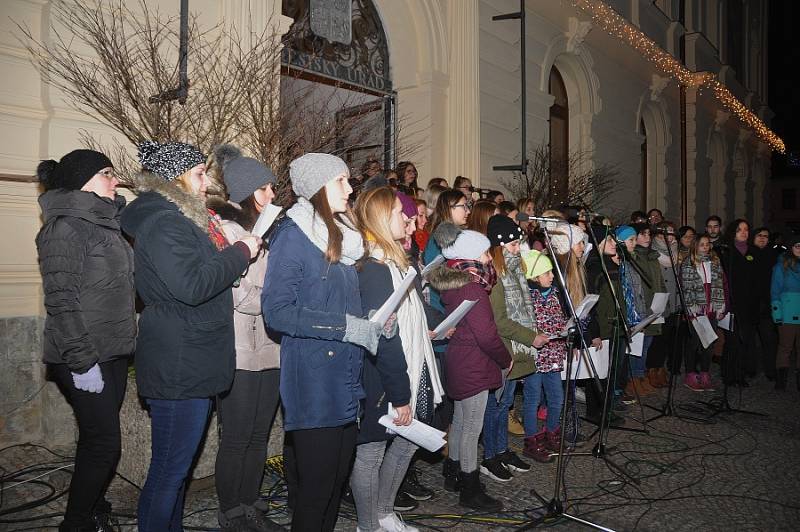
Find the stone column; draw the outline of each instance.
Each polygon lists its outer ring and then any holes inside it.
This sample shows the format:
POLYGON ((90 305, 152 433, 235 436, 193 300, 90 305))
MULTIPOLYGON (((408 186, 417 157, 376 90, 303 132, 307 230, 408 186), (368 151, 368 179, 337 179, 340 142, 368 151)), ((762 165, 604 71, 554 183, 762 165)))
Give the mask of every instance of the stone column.
POLYGON ((697 117, 698 89, 690 87, 686 89, 686 167, 687 176, 686 185, 686 204, 681 206, 681 210, 685 210, 685 219, 690 224, 694 223, 697 213, 697 194, 696 188, 698 183, 697 168, 698 147, 697 134, 697 117))
POLYGON ((473 184, 480 185, 480 104, 479 55, 479 9, 478 0, 448 0, 447 12, 449 85, 447 103, 446 138, 446 177, 450 183, 456 175, 462 175, 471 179, 473 184))

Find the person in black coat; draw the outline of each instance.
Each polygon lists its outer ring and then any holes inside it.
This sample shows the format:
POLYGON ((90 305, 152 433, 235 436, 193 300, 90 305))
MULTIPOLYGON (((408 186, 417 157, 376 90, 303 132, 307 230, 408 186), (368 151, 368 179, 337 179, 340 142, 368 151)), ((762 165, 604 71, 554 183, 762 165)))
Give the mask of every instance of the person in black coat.
POLYGON ((248 236, 228 245, 217 219, 210 216, 204 202, 208 179, 205 173, 205 155, 189 144, 145 142, 139 148, 139 159, 145 171, 137 179, 138 198, 122 214, 122 228, 133 239, 136 270, 136 288, 145 306, 141 314, 135 366, 138 391, 150 407, 153 452, 148 475, 140 496, 137 515, 139 531, 182 530, 183 497, 187 475, 205 430, 212 397, 227 390, 233 379, 235 359, 232 286, 258 252, 261 238, 248 236))
POLYGON ((722 364, 722 375, 726 384, 744 387, 749 385, 746 378, 755 376, 757 368, 755 341, 759 315, 759 300, 757 276, 759 258, 757 249, 749 243, 750 224, 745 219, 736 219, 728 226, 723 240, 715 249, 719 255, 729 289, 729 307, 733 317, 733 331, 725 331, 725 343, 722 364))
POLYGON ((57 384, 73 408, 79 431, 75 463, 64 520, 59 527, 59 531, 109 530, 108 518, 111 508, 104 495, 115 470, 121 449, 119 411, 125 393, 128 361, 135 348, 136 326, 135 319, 132 252, 120 232, 119 214, 126 200, 115 192, 118 181, 111 162, 104 154, 90 150, 74 150, 57 162, 52 160, 41 161, 36 173, 46 191, 39 197, 45 223, 36 238, 47 315, 44 333, 44 358, 50 376, 57 384))
POLYGON ((778 330, 772 319, 770 291, 773 269, 783 249, 770 244, 770 230, 766 227, 760 227, 753 231, 752 244, 757 252, 756 259, 756 278, 758 297, 758 304, 759 314, 757 326, 757 333, 759 340, 759 361, 766 377, 770 380, 774 380, 776 376, 776 358, 778 342, 778 330))

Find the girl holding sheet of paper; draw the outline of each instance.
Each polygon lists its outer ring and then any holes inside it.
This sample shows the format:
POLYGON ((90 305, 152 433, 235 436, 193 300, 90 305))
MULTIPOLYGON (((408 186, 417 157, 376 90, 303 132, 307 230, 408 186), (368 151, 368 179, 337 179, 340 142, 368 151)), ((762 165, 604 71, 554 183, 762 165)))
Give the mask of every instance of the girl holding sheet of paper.
MULTIPOLYGON (((396 415, 395 425, 408 425, 414 417, 424 423, 431 423, 435 406, 441 402, 444 391, 439 378, 426 315, 418 285, 413 285, 395 310, 397 333, 390 338, 381 338, 375 355, 366 355, 362 378, 366 396, 364 400, 364 414, 358 434, 355 462, 350 480, 358 516, 358 529, 363 531, 386 530, 417 530, 407 525, 403 528, 393 508, 395 499, 417 445, 399 436, 393 437, 378 421, 384 414, 396 415)), ((404 213, 401 199, 387 186, 363 192, 355 204, 355 214, 365 242, 365 255, 357 264, 362 307, 367 311, 380 308, 398 286, 411 266, 401 243, 405 238, 408 218, 404 213)))
MULTIPOLYGON (((727 291, 722 268, 718 256, 712 252, 712 245, 709 235, 703 233, 692 242, 688 256, 681 266, 680 273, 688 314, 692 320, 702 316, 708 318, 712 326, 725 315, 727 307, 727 291)), ((690 332, 685 358, 685 371, 684 384, 693 391, 712 391, 713 387, 709 372, 711 360, 711 346, 703 347, 698 334, 694 330, 690 332), (699 364, 700 372, 696 372, 699 364)))
POLYGON ((519 459, 508 445, 509 408, 513 406, 517 380, 536 372, 535 358, 537 349, 549 341, 546 335, 540 334, 536 328, 533 306, 525 277, 525 270, 520 253, 520 242, 525 236, 524 231, 505 215, 494 215, 489 219, 487 232, 491 245, 490 251, 498 276, 498 282, 492 290, 490 297, 497 330, 515 362, 513 369, 506 377, 505 387, 499 398, 493 393, 489 393, 483 428, 484 458, 480 468, 482 473, 498 481, 510 481, 512 477, 510 471, 523 472, 530 470, 530 465, 519 459))
POLYGON ((445 488, 451 491, 460 486, 459 502, 463 506, 482 511, 498 511, 503 507, 501 502, 487 495, 479 479, 477 456, 478 444, 489 393, 503 385, 502 370, 512 368, 512 359, 497 331, 489 296, 496 283, 496 275, 489 252, 490 242, 483 234, 468 230, 461 230, 452 223, 442 223, 433 234, 433 238, 441 248, 446 262, 429 273, 429 281, 440 293, 445 307, 450 313, 466 300, 478 301, 459 323, 448 345, 444 361, 447 378, 446 387, 448 394, 454 401, 454 415, 449 437, 449 455, 444 464, 445 488))

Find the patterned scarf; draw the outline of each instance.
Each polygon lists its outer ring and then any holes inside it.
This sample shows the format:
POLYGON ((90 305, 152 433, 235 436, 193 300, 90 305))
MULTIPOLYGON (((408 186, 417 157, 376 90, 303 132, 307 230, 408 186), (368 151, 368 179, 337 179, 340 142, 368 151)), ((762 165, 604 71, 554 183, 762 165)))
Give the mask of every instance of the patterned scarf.
MULTIPOLYGON (((533 305, 521 263, 521 254, 510 254, 506 249, 503 249, 503 255, 506 265, 506 274, 499 278, 503 287, 507 315, 512 320, 531 330, 535 325, 535 317, 533 305)), ((513 352, 524 353, 534 357, 537 351, 532 347, 511 340, 513 352)))
POLYGON ((620 266, 620 277, 626 309, 626 316, 629 326, 633 326, 639 323, 642 319, 637 303, 637 297, 641 297, 642 293, 640 279, 638 275, 627 262, 623 262, 620 266))
POLYGON ((207 209, 209 214, 208 225, 208 233, 210 239, 217 249, 219 251, 220 251, 228 247, 228 242, 224 234, 219 217, 215 211, 211 209, 207 209))
POLYGON ((496 271, 491 263, 485 265, 478 261, 462 259, 451 259, 446 262, 447 266, 456 270, 463 271, 471 275, 473 281, 481 285, 487 292, 491 291, 497 280, 497 276, 496 271))

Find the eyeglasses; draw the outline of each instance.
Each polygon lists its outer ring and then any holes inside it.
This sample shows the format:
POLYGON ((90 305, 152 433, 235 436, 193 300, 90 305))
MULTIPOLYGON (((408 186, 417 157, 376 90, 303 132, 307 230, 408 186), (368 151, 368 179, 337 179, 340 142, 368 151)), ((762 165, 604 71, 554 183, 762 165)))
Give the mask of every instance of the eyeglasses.
POLYGON ((110 170, 102 170, 98 172, 97 171, 97 175, 100 175, 109 179, 111 179, 117 177, 117 176, 116 172, 112 169, 110 170))
POLYGON ((465 204, 456 204, 451 206, 451 208, 462 208, 466 211, 465 212, 470 210, 470 208, 467 204, 463 203, 465 204))

